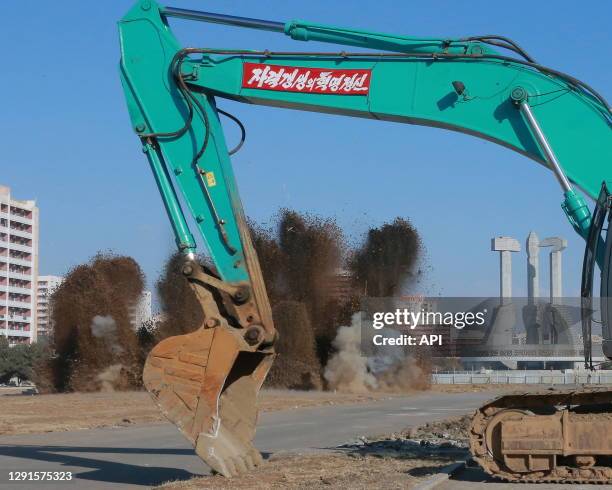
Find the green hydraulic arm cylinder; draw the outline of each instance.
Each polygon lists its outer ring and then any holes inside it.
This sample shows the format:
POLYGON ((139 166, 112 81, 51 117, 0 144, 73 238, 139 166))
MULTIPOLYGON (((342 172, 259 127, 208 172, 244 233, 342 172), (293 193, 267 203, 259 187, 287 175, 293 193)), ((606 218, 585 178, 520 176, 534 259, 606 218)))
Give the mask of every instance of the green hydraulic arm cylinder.
MULTIPOLYGON (((222 279, 229 281, 248 281, 249 275, 244 259, 240 223, 245 221, 216 106, 217 97, 247 103, 421 125, 462 132, 499 144, 554 170, 512 94, 522 91, 568 182, 595 200, 603 180, 612 180, 612 149, 611 112, 606 102, 575 80, 525 59, 509 59, 478 39, 419 39, 315 24, 300 21, 280 22, 266 21, 162 7, 151 0, 139 0, 119 24, 121 40, 121 77, 133 126, 139 135, 174 132, 192 121, 183 135, 156 138, 160 165, 153 165, 154 173, 172 177, 207 244, 222 279), (380 50, 384 52, 297 53, 205 48, 184 52, 167 24, 170 16, 257 28, 286 34, 297 40, 312 40, 380 50), (327 84, 338 73, 367 74, 367 87, 360 92, 300 89, 296 78, 312 76, 327 84), (190 121, 189 102, 177 87, 175 73, 178 69, 197 105, 190 121), (206 138, 208 142, 202 155, 195 159, 206 138)), ((584 200, 573 187, 564 190, 564 209, 576 230, 584 237, 590 226, 590 214, 584 200)), ((180 214, 168 212, 180 244, 190 236, 180 214)), ((519 181, 498 184, 515 187, 518 201, 524 191, 519 181)), ((168 210, 168 197, 174 194, 162 192, 168 210)))
POLYGON ((284 32, 294 40, 305 41, 314 41, 351 46, 367 49, 396 52, 425 53, 437 52, 483 54, 487 53, 492 54, 497 52, 482 43, 438 38, 416 38, 380 33, 374 33, 366 31, 325 25, 296 20, 285 24, 284 32))
POLYGON ((202 110, 194 114, 189 129, 172 137, 153 137, 148 135, 163 133, 171 133, 178 128, 183 128, 189 118, 189 109, 184 97, 178 92, 170 67, 173 56, 181 48, 160 15, 159 8, 154 2, 144 0, 137 3, 119 23, 121 50, 120 73, 133 128, 142 140, 178 243, 185 253, 195 252, 195 244, 174 189, 180 191, 196 226, 209 251, 222 280, 232 283, 243 283, 249 281, 240 222, 245 222, 227 148, 213 97, 202 94, 193 94, 202 110), (206 151, 198 158, 194 159, 205 137, 207 141, 206 151))
POLYGON ((196 252, 196 244, 187 224, 177 196, 166 169, 157 150, 152 142, 144 142, 143 151, 148 157, 159 191, 161 195, 176 238, 178 248, 188 254, 196 252))
POLYGON ((269 31, 283 33, 295 40, 304 41, 314 41, 358 47, 368 49, 402 52, 422 52, 429 53, 433 51, 456 53, 472 53, 477 54, 496 53, 483 44, 465 39, 419 38, 402 36, 327 25, 298 20, 290 21, 286 23, 256 19, 170 7, 162 7, 159 12, 166 17, 173 17, 206 22, 232 25, 269 31))

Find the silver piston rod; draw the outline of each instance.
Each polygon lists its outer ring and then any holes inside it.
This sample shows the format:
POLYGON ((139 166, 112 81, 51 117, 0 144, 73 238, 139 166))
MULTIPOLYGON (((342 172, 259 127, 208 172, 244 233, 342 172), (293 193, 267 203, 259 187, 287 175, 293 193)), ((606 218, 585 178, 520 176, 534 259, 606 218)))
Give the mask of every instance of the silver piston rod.
MULTIPOLYGON (((523 88, 517 87, 512 91, 511 98, 518 107, 532 131, 533 136, 539 144, 541 150, 544 154, 549 167, 555 175, 564 192, 564 200, 561 206, 575 231, 587 241, 589 238, 591 227, 591 214, 584 198, 575 192, 569 180, 563 170, 538 122, 535 117, 527 100, 527 93, 523 88)), ((597 247, 597 251, 596 255, 598 263, 603 270, 604 246, 603 240, 600 238, 597 247)))
POLYGON ((520 110, 528 122, 534 135, 538 142, 541 149, 545 155, 549 164, 564 192, 574 191, 572 187, 553 151, 546 137, 534 116, 530 106, 529 105, 526 100, 522 100, 519 105, 520 110))
POLYGON ((194 10, 184 9, 172 7, 166 7, 161 9, 161 14, 167 17, 172 17, 206 22, 244 27, 284 33, 285 24, 281 22, 258 19, 207 12, 194 10))

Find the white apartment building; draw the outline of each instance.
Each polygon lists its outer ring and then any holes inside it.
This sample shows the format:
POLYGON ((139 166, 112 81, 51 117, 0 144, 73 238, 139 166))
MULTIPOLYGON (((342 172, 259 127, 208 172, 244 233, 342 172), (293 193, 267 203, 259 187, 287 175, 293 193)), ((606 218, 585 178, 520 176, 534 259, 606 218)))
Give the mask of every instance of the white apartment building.
POLYGON ((0 186, 0 335, 5 336, 11 345, 35 342, 37 337, 36 318, 36 290, 38 271, 39 228, 39 211, 34 200, 17 200, 12 197, 10 187, 0 186))
POLYGON ((60 276, 48 275, 39 275, 37 283, 37 312, 36 310, 37 336, 40 339, 48 339, 52 333, 53 323, 52 325, 51 314, 49 303, 50 297, 57 288, 63 282, 64 278, 60 276))

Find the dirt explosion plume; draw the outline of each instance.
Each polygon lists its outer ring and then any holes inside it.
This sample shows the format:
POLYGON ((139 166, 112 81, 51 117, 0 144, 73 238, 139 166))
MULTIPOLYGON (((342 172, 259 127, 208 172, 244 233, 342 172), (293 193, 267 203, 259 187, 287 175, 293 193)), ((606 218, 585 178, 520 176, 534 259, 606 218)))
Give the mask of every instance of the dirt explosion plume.
POLYGON ((131 257, 98 254, 87 263, 77 266, 69 272, 64 281, 51 298, 51 313, 54 325, 54 332, 51 346, 56 355, 49 361, 45 371, 46 383, 41 383, 48 391, 90 391, 133 388, 140 386, 141 370, 139 346, 135 330, 130 321, 129 307, 135 304, 139 299, 144 287, 144 276, 138 264, 131 257))
MULTIPOLYGON (((366 357, 362 351, 362 343, 360 313, 354 313, 350 325, 339 327, 337 335, 332 344, 335 350, 325 368, 324 377, 330 389, 349 392, 380 391, 405 391, 415 389, 425 389, 429 386, 430 372, 428 360, 414 352, 401 352, 399 357, 390 362, 379 362, 384 353, 377 353, 366 357), (384 369, 375 369, 382 364, 384 369)), ((394 296, 398 296, 415 281, 419 274, 417 268, 421 254, 422 246, 418 232, 408 220, 397 218, 392 222, 384 224, 379 228, 370 229, 364 242, 359 248, 353 251, 348 261, 355 288, 360 297, 385 298, 380 304, 392 304, 394 296)))
POLYGON ((367 358, 362 355, 360 344, 361 340, 361 331, 359 321, 360 312, 353 314, 352 326, 340 326, 332 344, 336 351, 325 367, 324 376, 331 390, 337 390, 357 393, 370 391, 378 388, 377 379, 368 371, 367 358))
MULTIPOLYGON (((351 381, 351 370, 364 380, 369 379, 367 363, 358 359, 351 343, 344 340, 355 335, 351 330, 351 317, 359 311, 360 299, 364 294, 389 295, 399 294, 404 286, 418 275, 415 270, 421 248, 418 234, 409 221, 399 218, 378 228, 370 229, 362 245, 354 250, 348 250, 342 231, 333 220, 285 209, 279 212, 272 227, 266 228, 250 222, 252 239, 259 258, 279 337, 276 347, 278 354, 266 382, 270 386, 306 389, 321 387, 323 382, 337 389, 344 389, 346 384, 357 390, 379 389, 393 385, 391 378, 386 381, 377 378, 373 383, 361 383, 366 387, 358 388, 360 381, 351 381), (349 274, 349 283, 339 287, 338 281, 349 274), (351 366, 352 359, 359 365, 351 366), (327 369, 323 377, 323 365, 327 369)), ((180 271, 182 255, 177 253, 170 257, 157 284, 164 319, 155 327, 155 342, 170 336, 192 332, 202 324, 203 318, 201 308, 188 282, 180 271)))
POLYGON ((268 385, 300 388, 319 387, 321 383, 321 366, 326 363, 331 344, 343 309, 340 301, 332 295, 330 285, 342 264, 345 253, 345 247, 342 232, 333 220, 284 209, 280 211, 274 230, 267 230, 252 224, 251 229, 254 245, 258 255, 273 310, 275 325, 279 332, 278 359, 273 366, 267 381, 268 385), (334 311, 328 316, 327 311, 334 311))
POLYGON ((204 318, 201 306, 182 271, 182 265, 185 259, 183 253, 177 252, 171 255, 165 265, 161 275, 156 284, 161 309, 163 313, 163 320, 157 324, 154 334, 156 340, 161 340, 168 337, 193 332, 202 325, 204 318))
POLYGON ((318 389, 322 387, 320 376, 320 364, 316 354, 316 342, 313 330, 305 304, 294 301, 279 301, 273 308, 273 315, 276 328, 281 332, 276 347, 278 355, 268 376, 267 381, 268 385, 303 390, 318 389))
POLYGON ((366 239, 362 246, 355 251, 349 262, 349 266, 358 289, 365 296, 381 298, 398 295, 419 272, 414 270, 420 256, 422 246, 420 237, 416 229, 409 220, 397 217, 392 223, 383 224, 380 228, 373 228, 368 231, 366 239))
POLYGON ((392 357, 383 351, 363 353, 362 348, 362 342, 366 342, 370 339, 362 340, 361 311, 353 315, 351 325, 339 327, 337 335, 333 342, 333 346, 336 350, 325 367, 324 378, 330 390, 353 393, 360 393, 373 391, 394 392, 408 392, 414 390, 423 390, 429 388, 431 369, 428 357, 417 351, 396 351, 392 357))

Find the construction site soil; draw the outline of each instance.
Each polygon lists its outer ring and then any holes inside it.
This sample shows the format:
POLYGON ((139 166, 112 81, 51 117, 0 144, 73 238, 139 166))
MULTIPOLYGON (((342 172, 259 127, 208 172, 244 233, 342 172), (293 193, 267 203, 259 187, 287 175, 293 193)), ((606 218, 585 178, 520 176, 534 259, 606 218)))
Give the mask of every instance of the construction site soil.
MULTIPOLYGON (((166 420, 152 400, 147 392, 141 391, 28 395, 18 394, 16 389, 0 388, 0 411, 2 415, 0 422, 0 435, 66 431, 104 427, 125 426, 140 423, 162 422, 166 420)), ((297 408, 339 404, 364 403, 400 395, 385 393, 359 394, 335 393, 319 391, 270 390, 260 391, 259 406, 262 411, 287 410, 297 408)))
POLYGON ((166 490, 223 489, 266 489, 289 488, 293 489, 368 488, 403 489, 412 488, 447 465, 468 458, 467 441, 470 417, 462 416, 407 429, 400 432, 374 438, 364 438, 322 453, 277 453, 271 456, 264 465, 247 474, 230 480, 221 476, 201 477, 186 481, 168 483, 160 487, 166 490))

